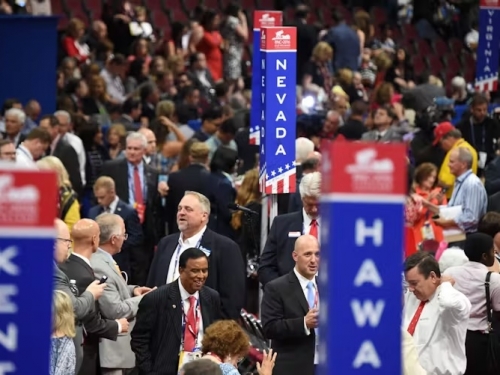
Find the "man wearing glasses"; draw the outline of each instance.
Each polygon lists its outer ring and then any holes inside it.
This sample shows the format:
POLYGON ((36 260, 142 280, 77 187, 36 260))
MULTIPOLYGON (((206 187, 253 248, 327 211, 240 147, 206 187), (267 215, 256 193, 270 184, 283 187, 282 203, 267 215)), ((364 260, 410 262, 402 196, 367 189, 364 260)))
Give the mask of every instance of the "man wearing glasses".
POLYGON ((6 139, 4 140, 0 140, 0 160, 11 161, 15 162, 16 160, 16 151, 14 143, 11 141, 6 139))

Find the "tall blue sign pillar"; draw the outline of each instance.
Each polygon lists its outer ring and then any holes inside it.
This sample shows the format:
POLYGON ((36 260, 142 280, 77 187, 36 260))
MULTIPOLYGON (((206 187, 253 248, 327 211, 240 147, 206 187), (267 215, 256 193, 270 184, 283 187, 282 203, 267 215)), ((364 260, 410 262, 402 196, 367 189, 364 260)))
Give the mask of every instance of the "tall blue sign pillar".
POLYGON ((55 172, 13 170, 12 164, 0 163, 0 374, 49 375, 49 364, 52 327, 52 311, 54 263, 54 248, 55 232, 54 219, 57 215, 57 184, 55 172))
POLYGON ((404 145, 392 144, 334 142, 323 144, 323 188, 321 209, 322 231, 321 261, 318 280, 320 292, 319 363, 319 375, 391 375, 401 374, 401 356, 402 270, 404 247, 403 217, 406 188, 406 151, 404 145))
POLYGON ((36 100, 40 103, 43 113, 53 113, 56 108, 56 102, 57 90, 56 86, 57 74, 58 37, 57 30, 58 18, 47 16, 11 15, 7 16, 0 16, 0 104, 9 98, 17 98, 24 104, 32 99, 36 100))

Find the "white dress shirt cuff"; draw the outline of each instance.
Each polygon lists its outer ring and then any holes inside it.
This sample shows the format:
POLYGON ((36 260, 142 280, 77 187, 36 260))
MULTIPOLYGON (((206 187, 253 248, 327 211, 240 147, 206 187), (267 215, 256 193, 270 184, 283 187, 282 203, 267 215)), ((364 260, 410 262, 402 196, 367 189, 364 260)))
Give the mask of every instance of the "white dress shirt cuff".
POLYGON ((114 320, 117 322, 118 326, 118 334, 122 333, 122 327, 119 321, 120 320, 114 320))
POLYGON ((310 333, 310 329, 307 327, 306 323, 306 319, 304 316, 304 328, 306 335, 308 335, 309 337, 310 333))

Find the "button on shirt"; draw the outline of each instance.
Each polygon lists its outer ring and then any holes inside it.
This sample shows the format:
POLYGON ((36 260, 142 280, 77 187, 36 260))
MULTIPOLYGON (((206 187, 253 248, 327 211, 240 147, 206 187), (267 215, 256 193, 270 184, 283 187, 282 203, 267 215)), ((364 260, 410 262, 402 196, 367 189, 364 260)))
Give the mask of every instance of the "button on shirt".
MULTIPOLYGON (((295 274, 298 279, 306 300, 307 302, 308 298, 308 285, 311 281, 312 282, 316 291, 318 287, 315 278, 313 280, 309 280, 307 279, 303 276, 294 268, 293 270, 295 274)), ((315 349, 314 364, 318 364, 318 336, 316 336, 315 339, 316 340, 315 349)), ((305 316, 304 318, 304 329, 307 335, 311 335, 310 329, 307 328, 305 321, 305 316)), ((318 300, 318 306, 315 307, 319 309, 319 297, 318 300)))
MULTIPOLYGON (((486 331, 488 327, 486 303, 485 281, 488 270, 486 266, 478 262, 469 262, 461 266, 450 267, 443 273, 452 277, 455 281, 454 287, 468 298, 472 306, 470 316, 468 323, 468 329, 472 331, 486 331)), ((490 281, 490 292, 492 307, 494 311, 500 311, 500 274, 492 273, 490 281)))
POLYGON ((170 283, 176 280, 179 276, 179 259, 181 255, 186 249, 198 246, 204 233, 205 233, 206 225, 203 229, 193 236, 184 240, 182 238, 182 232, 179 237, 178 245, 174 253, 170 262, 166 283, 170 283))
MULTIPOLYGON (((471 308, 471 304, 466 296, 453 287, 450 282, 444 282, 439 286, 434 294, 426 304, 417 323, 413 337, 421 366, 430 374, 435 375, 464 374, 466 367, 465 341, 468 323, 471 308)), ((413 293, 406 293, 403 314, 403 329, 407 330, 421 301, 417 299, 413 293)))
MULTIPOLYGON (((184 317, 188 314, 190 308, 189 297, 194 296, 197 302, 197 305, 200 306, 199 293, 198 291, 192 295, 188 293, 182 285, 179 278, 178 282, 182 301, 183 305, 184 317)), ((195 344, 195 348, 201 348, 201 345, 203 337, 203 321, 201 313, 201 308, 197 313, 199 318, 199 322, 197 339, 195 344)), ((184 332, 181 333, 184 334, 184 332)))
POLYGON ((447 206, 462 206, 462 212, 459 216, 455 218, 455 222, 460 229, 467 233, 472 233, 476 231, 480 218, 486 213, 487 209, 488 199, 486 191, 482 182, 470 169, 469 171, 456 178, 453 193, 447 206))

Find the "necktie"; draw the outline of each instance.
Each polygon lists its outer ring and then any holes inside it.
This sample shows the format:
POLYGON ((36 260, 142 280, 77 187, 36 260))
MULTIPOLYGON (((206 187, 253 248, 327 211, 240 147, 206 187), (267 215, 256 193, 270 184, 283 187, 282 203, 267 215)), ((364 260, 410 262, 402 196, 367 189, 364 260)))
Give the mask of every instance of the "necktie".
POLYGON ((310 226, 310 230, 309 234, 313 236, 317 239, 318 239, 318 224, 316 219, 313 219, 311 222, 310 226))
POLYGON ((377 142, 381 141, 382 137, 383 136, 379 133, 378 132, 376 140, 377 142))
POLYGON ((185 318, 184 341, 184 351, 188 352, 192 352, 195 348, 196 340, 198 332, 198 327, 196 318, 195 314, 196 304, 196 299, 194 296, 190 296, 188 299, 190 306, 187 314, 185 318))
POLYGON ((143 200, 143 195, 141 181, 138 168, 135 165, 134 170, 134 190, 135 202, 142 205, 144 203, 143 200))
POLYGON ((313 282, 311 280, 307 285, 307 298, 309 306, 311 309, 315 307, 315 287, 313 282))
POLYGON ((115 264, 115 269, 117 270, 118 274, 120 274, 121 277, 121 270, 117 263, 115 261, 114 266, 115 264))
POLYGON ((407 330, 409 334, 413 336, 418 322, 421 315, 424 307, 427 302, 428 301, 421 301, 409 325, 407 330))

